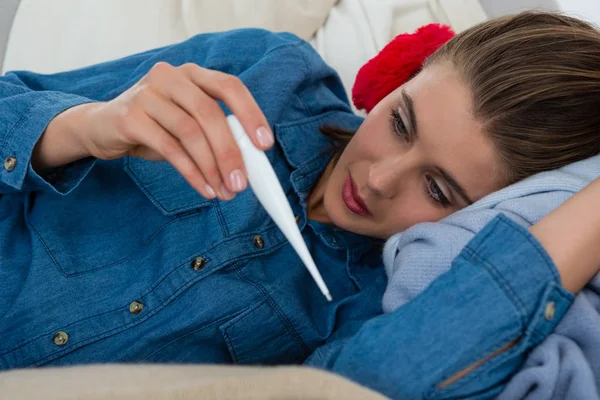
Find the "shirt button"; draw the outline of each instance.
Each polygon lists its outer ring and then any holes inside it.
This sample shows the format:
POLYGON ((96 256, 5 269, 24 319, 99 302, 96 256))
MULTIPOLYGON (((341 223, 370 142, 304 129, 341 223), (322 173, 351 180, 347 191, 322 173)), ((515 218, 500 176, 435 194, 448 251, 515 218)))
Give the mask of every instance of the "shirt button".
POLYGON ((546 305, 544 315, 545 319, 549 321, 553 319, 555 315, 556 307, 554 302, 548 302, 546 305))
POLYGON ((16 157, 12 156, 8 156, 4 161, 4 167, 8 172, 12 171, 16 168, 17 162, 17 161, 16 157))
POLYGON ((262 237, 258 235, 253 238, 253 240, 254 246, 259 249, 265 248, 264 247, 264 241, 262 237))
POLYGON ((141 313, 144 307, 143 303, 142 303, 138 301, 133 301, 129 306, 129 310, 131 314, 137 314, 141 313))
POLYGON ((57 346, 61 346, 65 345, 68 341, 69 337, 67 333, 62 331, 59 331, 54 334, 53 341, 57 346))
POLYGON ((301 220, 300 217, 301 216, 295 216, 295 220, 297 224, 299 224, 301 220))
POLYGON ((337 242, 337 240, 335 236, 332 236, 331 241, 332 239, 332 243, 336 244, 337 242))
POLYGON ((202 270, 205 266, 206 262, 206 259, 202 257, 196 257, 192 262, 191 267, 196 271, 202 270))

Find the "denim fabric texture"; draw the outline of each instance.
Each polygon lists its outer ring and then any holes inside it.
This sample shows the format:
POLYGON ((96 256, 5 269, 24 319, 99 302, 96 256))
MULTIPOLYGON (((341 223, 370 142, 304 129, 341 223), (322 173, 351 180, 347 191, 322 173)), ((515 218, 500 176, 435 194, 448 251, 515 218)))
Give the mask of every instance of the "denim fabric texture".
POLYGON ((202 35, 175 45, 88 68, 52 75, 13 71, 0 79, 0 157, 16 157, 16 168, 0 171, 0 334, 5 338, 0 345, 0 369, 98 362, 189 362, 250 364, 300 363, 347 320, 365 320, 380 313, 385 277, 381 262, 381 242, 306 219, 306 198, 331 157, 331 143, 317 130, 321 124, 330 123, 356 129, 363 120, 352 114, 339 79, 308 44, 289 34, 274 34, 259 30, 245 30, 216 35, 202 35), (252 92, 276 135, 276 145, 267 154, 284 188, 308 246, 335 300, 328 304, 297 255, 249 189, 230 202, 210 201, 197 194, 168 163, 129 158, 114 161, 82 160, 40 177, 28 163, 33 148, 51 118, 69 107, 86 102, 112 99, 134 84, 159 60, 175 65, 191 62, 239 76, 252 92))
POLYGON ((525 229, 502 217, 495 218, 456 259, 454 267, 407 304, 383 315, 381 305, 387 281, 381 258, 382 242, 306 219, 306 201, 311 189, 330 160, 332 143, 317 131, 325 123, 356 130, 363 120, 352 113, 338 76, 307 43, 290 34, 249 29, 197 36, 185 42, 70 72, 46 75, 23 71, 11 72, 0 78, 0 160, 17 159, 0 167, 0 336, 0 369, 105 362, 132 362, 271 364, 301 363, 338 372, 394 398, 481 398, 495 395, 508 375, 517 368, 526 350, 550 332, 572 300, 560 286, 553 264, 525 229), (178 65, 190 62, 239 76, 251 91, 275 132, 276 145, 267 152, 295 213, 304 238, 335 300, 328 303, 287 241, 262 208, 250 189, 228 202, 208 200, 197 194, 169 164, 132 158, 109 161, 85 159, 40 175, 30 167, 31 152, 49 122, 64 109, 87 102, 111 100, 135 83, 159 60, 178 65), (443 390, 436 389, 436 384, 518 337, 521 343, 443 390), (543 319, 544 306, 549 300, 556 303, 556 319, 543 319))
POLYGON ((336 371, 364 385, 372 387, 393 398, 406 399, 481 399, 492 398, 500 394, 509 378, 518 371, 530 349, 537 345, 549 335, 571 305, 574 296, 562 287, 553 262, 538 242, 527 230, 504 215, 498 215, 472 239, 455 259, 449 271, 443 274, 421 293, 399 308, 355 327, 358 332, 347 332, 338 340, 333 339, 314 353, 307 363, 336 371), (462 378, 444 388, 437 385, 485 358, 483 363, 462 378), (496 356, 491 355, 512 343, 512 347, 496 356), (551 315, 547 312, 549 306, 553 310, 551 315))

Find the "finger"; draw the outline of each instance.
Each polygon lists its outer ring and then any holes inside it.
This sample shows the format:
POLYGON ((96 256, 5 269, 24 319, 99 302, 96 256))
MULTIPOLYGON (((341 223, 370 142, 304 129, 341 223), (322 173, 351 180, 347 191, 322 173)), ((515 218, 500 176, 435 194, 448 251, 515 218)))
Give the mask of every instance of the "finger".
POLYGON ((142 158, 149 161, 165 161, 162 155, 149 148, 145 146, 138 146, 129 151, 129 155, 139 158, 142 158))
MULTIPOLYGON (((207 141, 225 186, 220 187, 222 191, 241 192, 247 187, 247 177, 241 153, 228 127, 224 113, 215 100, 210 97, 191 81, 187 75, 182 74, 178 76, 171 76, 168 83, 161 84, 162 92, 195 119, 203 134, 202 139, 207 141)), ((182 134, 182 132, 173 132, 196 161, 206 156, 206 147, 198 146, 200 139, 194 134, 182 134)))
POLYGON ((235 76, 223 73, 219 71, 206 69, 193 64, 188 64, 185 69, 194 83, 200 87, 206 94, 215 99, 223 101, 237 117, 254 144, 259 148, 266 150, 273 146, 274 140, 272 133, 266 118, 250 92, 240 79, 235 76))
POLYGON ((207 182, 223 200, 230 200, 235 196, 227 187, 223 187, 223 179, 212 149, 203 130, 194 118, 181 108, 170 100, 165 98, 156 92, 149 92, 144 95, 141 100, 143 108, 150 117, 159 124, 168 132, 177 138, 185 150, 192 158, 195 163, 200 169, 207 182))
POLYGON ((186 180, 192 187, 206 198, 211 199, 215 198, 214 192, 207 184, 207 182, 200 170, 178 141, 171 135, 160 125, 148 116, 138 119, 132 130, 131 136, 140 144, 149 148, 159 154, 175 168, 186 180))

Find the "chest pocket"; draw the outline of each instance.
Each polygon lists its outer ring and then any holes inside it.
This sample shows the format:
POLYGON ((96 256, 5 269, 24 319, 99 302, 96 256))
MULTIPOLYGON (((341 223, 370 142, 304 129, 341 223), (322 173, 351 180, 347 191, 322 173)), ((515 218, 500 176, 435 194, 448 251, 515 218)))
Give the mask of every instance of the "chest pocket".
POLYGON ((136 158, 128 157, 125 161, 125 169, 139 187, 159 210, 165 215, 173 215, 207 206, 211 204, 211 200, 206 199, 193 189, 177 171, 166 162, 151 162, 136 158))
POLYGON ((35 193, 28 217, 30 225, 61 272, 67 276, 83 274, 110 267, 123 266, 133 263, 148 263, 150 251, 157 251, 156 243, 162 241, 166 246, 178 230, 177 224, 189 217, 206 217, 202 223, 209 223, 211 201, 204 198, 188 185, 177 171, 165 162, 151 162, 134 158, 128 158, 117 162, 99 162, 73 192, 64 197, 49 193, 35 193))

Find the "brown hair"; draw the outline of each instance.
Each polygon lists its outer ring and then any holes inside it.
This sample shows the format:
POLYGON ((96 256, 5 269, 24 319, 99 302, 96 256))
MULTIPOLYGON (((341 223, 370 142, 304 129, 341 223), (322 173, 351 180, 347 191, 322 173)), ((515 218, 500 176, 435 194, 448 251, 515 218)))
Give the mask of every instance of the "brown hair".
MULTIPOLYGON (((483 123, 484 131, 491 138, 506 168, 506 183, 511 183, 542 171, 553 169, 600 153, 600 32, 592 25, 580 20, 556 13, 529 11, 488 21, 459 33, 426 60, 424 68, 433 63, 449 62, 461 75, 471 92, 474 118, 483 123)), ((325 127, 322 132, 338 141, 341 150, 351 137, 351 132, 325 127)))

